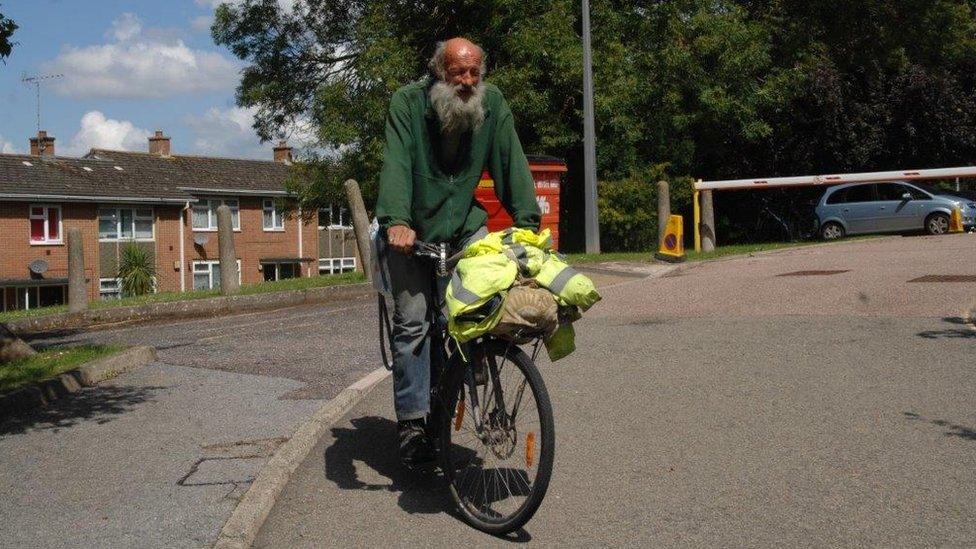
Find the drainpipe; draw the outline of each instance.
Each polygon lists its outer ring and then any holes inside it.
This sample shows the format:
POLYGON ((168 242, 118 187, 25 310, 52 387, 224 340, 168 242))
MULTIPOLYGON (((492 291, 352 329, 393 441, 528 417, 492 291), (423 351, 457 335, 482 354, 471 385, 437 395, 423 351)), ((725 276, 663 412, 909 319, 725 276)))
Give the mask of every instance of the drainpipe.
POLYGON ((188 200, 180 211, 179 232, 179 256, 180 266, 179 270, 180 276, 180 292, 186 292, 185 273, 185 268, 186 264, 185 259, 185 243, 184 228, 186 212, 190 207, 190 203, 188 200))
MULTIPOLYGON (((297 218, 296 220, 298 228, 298 248, 299 264, 301 270, 303 263, 302 257, 304 257, 303 250, 303 231, 302 210, 299 205, 297 218)), ((306 270, 310 272, 310 268, 306 270)))

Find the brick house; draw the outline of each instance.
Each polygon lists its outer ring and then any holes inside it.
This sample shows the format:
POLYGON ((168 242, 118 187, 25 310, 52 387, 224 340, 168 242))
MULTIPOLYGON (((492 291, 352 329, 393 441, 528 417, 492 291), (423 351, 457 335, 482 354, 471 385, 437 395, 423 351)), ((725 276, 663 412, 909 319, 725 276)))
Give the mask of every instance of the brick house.
POLYGON ((149 140, 147 153, 94 149, 81 159, 55 156, 54 139, 41 132, 31 140, 31 155, 0 154, 0 238, 4 243, 0 269, 0 306, 4 311, 65 303, 67 291, 67 254, 65 236, 68 228, 77 227, 83 233, 84 260, 90 300, 119 297, 118 265, 120 250, 131 243, 148 249, 156 260, 158 292, 211 288, 219 284, 216 221, 216 209, 221 203, 232 207, 240 277, 242 284, 342 272, 360 268, 349 220, 343 209, 324 210, 306 218, 284 215, 279 206, 290 199, 285 187, 292 151, 283 142, 274 148, 272 161, 174 155, 170 153, 170 139, 159 130, 149 140))

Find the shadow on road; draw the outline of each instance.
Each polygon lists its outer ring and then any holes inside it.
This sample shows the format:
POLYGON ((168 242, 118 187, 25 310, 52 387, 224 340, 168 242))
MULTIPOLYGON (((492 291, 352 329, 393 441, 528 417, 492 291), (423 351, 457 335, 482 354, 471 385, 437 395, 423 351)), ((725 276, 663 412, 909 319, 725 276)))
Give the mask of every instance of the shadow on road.
MULTIPOLYGON (((408 513, 434 514, 446 513, 459 520, 448 493, 444 479, 432 469, 411 471, 404 469, 399 462, 394 444, 396 437, 396 422, 383 417, 370 416, 352 419, 353 428, 332 428, 334 442, 324 451, 325 476, 340 488, 346 490, 386 491, 399 494, 398 505, 408 513), (359 478, 355 465, 358 460, 389 481, 378 483, 365 481, 359 478)), ((496 537, 496 539, 521 543, 532 540, 530 535, 522 529, 506 537, 496 537)))
POLYGON ((451 511, 451 503, 447 496, 443 479, 432 471, 407 471, 400 465, 394 445, 396 438, 396 422, 382 417, 371 416, 352 419, 353 428, 332 428, 334 441, 325 451, 325 476, 341 489, 350 490, 386 491, 399 493, 398 505, 409 513, 433 514, 451 511), (358 477, 355 466, 356 461, 362 462, 390 482, 380 483, 365 482, 358 477))
POLYGON ((906 419, 914 421, 920 421, 941 427, 950 429, 943 434, 948 437, 957 437, 976 442, 976 430, 939 419, 934 420, 923 417, 918 414, 911 412, 903 412, 906 419))
POLYGON ((99 424, 103 424, 128 411, 138 404, 151 400, 154 393, 163 387, 98 387, 71 394, 55 401, 47 407, 15 415, 0 422, 0 436, 23 433, 31 429, 51 429, 58 430, 69 427, 84 421, 93 421, 99 424))
POLYGON ((935 330, 923 331, 916 334, 919 337, 927 339, 976 339, 976 329, 970 320, 960 317, 947 317, 942 319, 944 322, 955 325, 960 326, 959 328, 950 328, 943 330, 935 330))

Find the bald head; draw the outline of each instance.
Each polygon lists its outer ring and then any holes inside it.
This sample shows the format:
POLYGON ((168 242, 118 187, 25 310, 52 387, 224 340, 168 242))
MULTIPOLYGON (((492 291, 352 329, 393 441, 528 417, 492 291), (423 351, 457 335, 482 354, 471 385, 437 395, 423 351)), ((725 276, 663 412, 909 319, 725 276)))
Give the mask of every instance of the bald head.
POLYGON ((485 72, 485 56, 481 47, 467 39, 460 37, 456 37, 438 44, 428 66, 432 75, 436 78, 454 85, 463 85, 469 87, 478 85, 485 72))
POLYGON ((444 52, 445 64, 448 65, 467 62, 476 64, 480 67, 483 56, 483 52, 479 46, 464 38, 460 37, 456 37, 444 42, 444 52))

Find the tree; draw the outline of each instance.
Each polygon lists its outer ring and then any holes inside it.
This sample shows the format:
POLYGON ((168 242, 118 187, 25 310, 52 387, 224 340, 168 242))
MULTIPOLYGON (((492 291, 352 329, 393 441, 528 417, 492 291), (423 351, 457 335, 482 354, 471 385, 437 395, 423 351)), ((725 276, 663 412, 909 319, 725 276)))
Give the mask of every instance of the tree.
MULTIPOLYGON (((644 181, 641 175, 660 166, 661 176, 675 182, 688 177, 710 179, 883 169, 899 166, 931 167, 972 162, 976 152, 976 28, 972 0, 866 0, 862 2, 723 0, 591 0, 599 180, 644 181)), ((350 176, 360 181, 370 203, 381 159, 383 127, 389 97, 400 86, 423 76, 435 41, 462 34, 480 43, 487 52, 488 78, 506 93, 526 152, 564 157, 570 168, 561 199, 561 219, 572 224, 582 215, 582 58, 578 0, 297 0, 293 11, 280 11, 277 0, 248 0, 218 8, 212 36, 246 63, 236 99, 240 105, 259 108, 255 128, 268 140, 297 120, 310 120, 326 153, 312 157, 295 183, 309 212, 318 204, 341 197, 340 183, 350 176)), ((743 194, 718 201, 719 215, 726 205, 744 213, 761 211, 756 197, 743 194)), ((579 231, 567 231, 561 243, 571 245, 579 231)), ((688 214, 687 204, 679 201, 673 209, 688 214)))
MULTIPOLYGON (((267 140, 298 119, 311 119, 322 147, 341 152, 302 168, 304 179, 316 182, 301 193, 305 201, 327 200, 340 196, 339 183, 349 176, 358 179, 370 196, 380 167, 384 122, 389 98, 397 88, 422 76, 436 41, 463 34, 481 44, 487 52, 488 78, 504 91, 516 116, 517 130, 527 152, 567 158, 572 172, 564 192, 565 218, 580 210, 581 185, 577 176, 582 157, 582 81, 579 1, 571 0, 427 0, 419 1, 309 0, 297 2, 293 11, 279 11, 277 0, 251 0, 218 8, 212 36, 247 63, 237 94, 238 105, 258 108, 255 129, 267 140)), ((597 128, 599 144, 598 171, 601 178, 621 178, 656 164, 675 176, 689 173, 704 150, 713 156, 730 135, 743 135, 746 140, 762 139, 771 131, 763 119, 764 111, 778 106, 791 73, 772 68, 763 26, 745 21, 746 11, 729 2, 708 0, 654 1, 597 0, 592 3, 597 128)))
POLYGON ((12 46, 17 42, 11 42, 11 38, 15 30, 18 29, 18 25, 14 22, 0 13, 0 60, 5 61, 6 58, 10 56, 12 50, 12 46))

